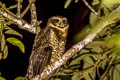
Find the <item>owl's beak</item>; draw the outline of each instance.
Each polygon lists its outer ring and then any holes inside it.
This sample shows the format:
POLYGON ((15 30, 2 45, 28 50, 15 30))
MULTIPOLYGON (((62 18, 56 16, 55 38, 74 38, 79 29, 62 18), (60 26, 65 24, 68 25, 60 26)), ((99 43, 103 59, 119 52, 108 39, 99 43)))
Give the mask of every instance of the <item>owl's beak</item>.
POLYGON ((60 22, 58 27, 64 28, 65 26, 65 24, 61 22, 60 22))

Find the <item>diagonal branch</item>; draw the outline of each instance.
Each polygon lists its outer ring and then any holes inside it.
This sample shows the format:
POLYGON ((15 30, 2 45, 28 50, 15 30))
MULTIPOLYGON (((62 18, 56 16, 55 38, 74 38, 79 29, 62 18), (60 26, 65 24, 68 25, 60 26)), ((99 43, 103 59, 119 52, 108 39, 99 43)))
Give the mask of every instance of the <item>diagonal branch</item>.
POLYGON ((17 24, 20 29, 23 29, 33 33, 38 33, 37 29, 39 29, 40 28, 35 26, 38 26, 41 22, 42 21, 37 21, 37 17, 35 4, 35 0, 29 0, 29 4, 22 14, 21 13, 21 5, 22 1, 20 0, 18 0, 17 6, 18 4, 17 9, 17 16, 11 12, 6 8, 3 6, 2 6, 2 2, 0 2, 0 4, 2 7, 4 9, 0 9, 0 14, 6 18, 14 22, 14 24, 17 24), (31 24, 28 24, 25 20, 21 19, 24 15, 29 9, 30 7, 31 13, 31 24))
POLYGON ((116 11, 114 11, 108 15, 102 18, 101 19, 97 24, 96 23, 94 27, 92 27, 91 31, 88 36, 87 36, 81 41, 75 45, 66 52, 65 53, 59 60, 55 62, 50 65, 49 65, 43 70, 42 74, 38 75, 34 78, 31 80, 40 80, 48 76, 49 75, 58 68, 62 65, 66 63, 74 54, 78 52, 94 39, 97 34, 102 30, 104 29, 102 28, 104 28, 110 24, 114 23, 118 19, 120 18, 120 13, 119 9, 116 9, 116 11))
POLYGON ((86 0, 82 0, 87 7, 97 16, 98 14, 89 4, 86 0))
POLYGON ((0 1, 0 7, 8 13, 14 16, 17 16, 15 14, 10 11, 9 12, 9 8, 8 10, 5 5, 0 1))

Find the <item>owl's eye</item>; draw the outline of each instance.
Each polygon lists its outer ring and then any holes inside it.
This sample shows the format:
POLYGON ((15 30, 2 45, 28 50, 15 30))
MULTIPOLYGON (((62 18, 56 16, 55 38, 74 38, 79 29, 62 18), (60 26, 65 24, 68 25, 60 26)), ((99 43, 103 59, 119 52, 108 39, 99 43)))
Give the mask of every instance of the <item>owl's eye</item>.
POLYGON ((60 21, 57 19, 51 19, 51 22, 54 23, 58 23, 60 21))
POLYGON ((67 25, 68 24, 67 20, 64 20, 62 21, 64 25, 67 25))

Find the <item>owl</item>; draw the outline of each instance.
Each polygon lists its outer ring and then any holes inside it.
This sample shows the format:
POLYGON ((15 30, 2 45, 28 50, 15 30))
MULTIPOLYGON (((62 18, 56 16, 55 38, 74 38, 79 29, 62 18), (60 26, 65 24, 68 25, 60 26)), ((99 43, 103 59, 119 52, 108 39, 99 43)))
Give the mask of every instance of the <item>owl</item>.
POLYGON ((39 74, 40 75, 46 66, 51 64, 52 63, 53 63, 59 59, 63 54, 65 49, 66 39, 69 26, 68 22, 66 18, 61 16, 54 16, 50 18, 49 17, 47 24, 47 26, 43 29, 41 30, 39 34, 36 35, 33 46, 31 55, 29 61, 29 65, 27 75, 28 80, 29 80, 39 74))

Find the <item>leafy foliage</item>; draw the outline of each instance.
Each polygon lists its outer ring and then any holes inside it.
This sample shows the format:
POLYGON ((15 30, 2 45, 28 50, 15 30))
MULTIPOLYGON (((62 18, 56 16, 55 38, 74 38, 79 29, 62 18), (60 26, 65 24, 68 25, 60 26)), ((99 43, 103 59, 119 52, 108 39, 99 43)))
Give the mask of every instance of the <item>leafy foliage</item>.
MULTIPOLYGON (((23 38, 23 36, 18 32, 10 27, 10 24, 7 24, 10 22, 12 24, 9 20, 5 19, 1 14, 0 17, 0 61, 2 59, 6 59, 8 55, 8 49, 7 42, 5 41, 7 41, 12 44, 18 47, 19 47, 19 48, 24 54, 25 48, 23 44, 20 40, 16 39, 17 38, 10 37, 6 39, 5 35, 6 36, 7 35, 11 35, 20 36, 18 37, 23 38)), ((8 9, 16 8, 15 5, 14 6, 10 6, 8 9)))
POLYGON ((23 80, 25 78, 23 77, 19 77, 15 78, 15 80, 23 80))
MULTIPOLYGON (((93 42, 90 43, 83 49, 77 54, 74 55, 69 61, 69 62, 60 68, 60 71, 54 75, 53 74, 52 80, 57 80, 55 79, 62 80, 79 80, 83 79, 88 80, 119 80, 120 78, 120 69, 119 71, 120 63, 120 43, 120 27, 118 23, 115 23, 110 25, 101 31, 96 37, 93 42), (67 77, 67 79, 63 79, 66 77, 67 77)), ((107 15, 117 7, 116 3, 117 4, 120 4, 119 1, 120 0, 101 0, 103 1, 97 0, 93 0, 92 5, 94 7, 95 7, 98 14, 97 16, 93 13, 91 11, 90 15, 89 20, 90 18, 90 24, 89 24, 81 31, 75 36, 74 41, 77 42, 83 39, 90 31, 94 26, 101 18, 102 17, 107 15)))
POLYGON ((6 79, 0 76, 0 80, 6 80, 6 79))
POLYGON ((64 5, 65 10, 67 7, 68 9, 68 7, 72 1, 73 0, 66 0, 65 4, 64 5))
POLYGON ((102 0, 102 4, 106 6, 107 8, 111 10, 116 7, 120 4, 120 0, 102 0))
POLYGON ((7 41, 13 45, 19 47, 19 48, 24 54, 25 51, 23 43, 19 40, 15 38, 11 37, 6 39, 8 40, 7 41))

